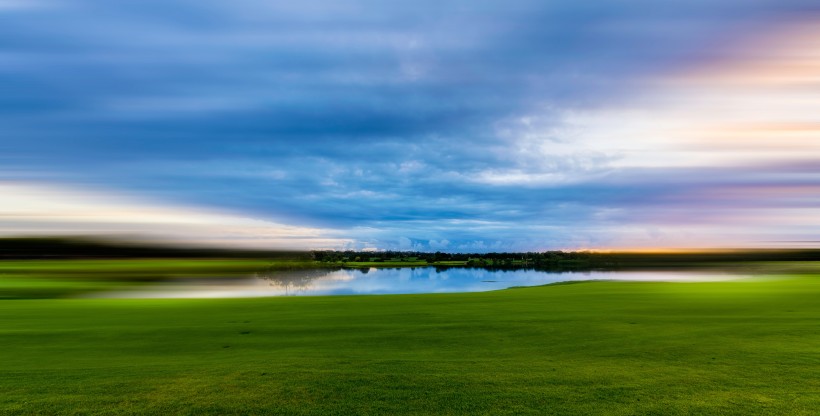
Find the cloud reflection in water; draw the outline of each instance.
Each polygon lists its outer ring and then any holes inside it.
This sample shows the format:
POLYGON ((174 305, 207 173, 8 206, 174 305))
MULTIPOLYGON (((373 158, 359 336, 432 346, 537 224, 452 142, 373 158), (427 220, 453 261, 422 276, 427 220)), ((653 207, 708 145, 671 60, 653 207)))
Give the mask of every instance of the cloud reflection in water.
POLYGON ((164 284, 144 290, 102 294, 107 297, 161 298, 213 298, 287 296, 394 294, 471 292, 498 290, 518 286, 534 286, 566 281, 601 280, 662 281, 692 282, 730 280, 745 277, 719 272, 676 272, 672 271, 656 272, 548 272, 532 270, 515 270, 497 271, 475 268, 448 268, 421 267, 417 268, 323 269, 277 271, 260 274, 253 278, 218 284, 164 284))

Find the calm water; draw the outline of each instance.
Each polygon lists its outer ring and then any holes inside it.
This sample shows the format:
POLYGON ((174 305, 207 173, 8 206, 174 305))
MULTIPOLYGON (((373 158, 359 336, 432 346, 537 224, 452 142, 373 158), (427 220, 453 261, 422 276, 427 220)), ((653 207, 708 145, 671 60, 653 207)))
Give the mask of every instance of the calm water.
POLYGON ((136 290, 101 294, 106 297, 189 298, 287 296, 314 295, 394 294, 425 293, 472 292, 496 290, 517 286, 533 286, 565 281, 596 280, 661 281, 682 281, 686 282, 728 280, 737 279, 743 276, 714 272, 671 272, 667 271, 637 272, 549 272, 530 270, 495 271, 473 268, 456 268, 440 269, 433 267, 415 268, 373 268, 361 270, 348 269, 336 270, 312 270, 271 272, 244 279, 204 280, 191 280, 165 283, 136 290))

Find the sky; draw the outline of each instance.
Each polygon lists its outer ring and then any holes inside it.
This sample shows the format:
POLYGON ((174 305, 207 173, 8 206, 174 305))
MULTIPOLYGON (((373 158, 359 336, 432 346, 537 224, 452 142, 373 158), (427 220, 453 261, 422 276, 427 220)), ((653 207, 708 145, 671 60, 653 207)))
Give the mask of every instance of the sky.
POLYGON ((195 243, 266 248, 448 251, 463 252, 657 248, 820 247, 820 7, 815 0, 606 1, 450 0, 379 1, 147 0, 138 2, 35 0, 0 0, 0 235, 119 235, 195 243))

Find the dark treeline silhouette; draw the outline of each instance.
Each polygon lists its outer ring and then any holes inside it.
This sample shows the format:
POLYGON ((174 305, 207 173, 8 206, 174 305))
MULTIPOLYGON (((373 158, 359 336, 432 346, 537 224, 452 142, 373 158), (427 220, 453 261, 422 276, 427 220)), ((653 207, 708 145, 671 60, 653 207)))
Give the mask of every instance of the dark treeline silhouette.
POLYGON ((631 252, 549 251, 512 253, 506 252, 476 253, 412 252, 390 251, 312 251, 311 255, 314 260, 326 263, 369 262, 367 263, 424 262, 433 265, 450 262, 461 262, 466 266, 494 269, 503 269, 526 268, 552 270, 616 270, 629 269, 697 267, 729 263, 772 261, 820 261, 820 250, 811 249, 778 250, 772 249, 650 253, 631 252))
POLYGON ((107 240, 95 238, 59 237, 10 237, 0 239, 0 259, 107 259, 130 258, 255 258, 270 259, 311 260, 310 253, 293 251, 238 250, 232 249, 185 247, 166 245, 157 245, 141 242, 114 240, 107 240))
POLYGON ((620 270, 629 269, 702 267, 717 264, 752 262, 805 261, 820 261, 820 249, 797 249, 785 250, 773 249, 702 251, 654 253, 628 252, 614 252, 608 253, 584 251, 576 252, 569 251, 465 253, 390 251, 287 251, 196 248, 154 244, 123 240, 106 240, 97 238, 55 237, 27 237, 23 238, 0 238, 0 259, 107 259, 130 258, 247 258, 295 261, 277 267, 299 268, 322 267, 361 263, 372 265, 380 263, 406 263, 410 265, 427 264, 438 267, 461 266, 497 269, 529 268, 551 270, 620 270))

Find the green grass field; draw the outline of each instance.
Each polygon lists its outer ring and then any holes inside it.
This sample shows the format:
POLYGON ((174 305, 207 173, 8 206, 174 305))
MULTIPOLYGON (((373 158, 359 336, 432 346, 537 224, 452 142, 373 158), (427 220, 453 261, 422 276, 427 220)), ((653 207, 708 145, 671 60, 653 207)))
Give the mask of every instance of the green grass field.
POLYGON ((815 415, 820 413, 820 276, 807 275, 734 282, 704 283, 589 282, 466 294, 183 300, 46 299, 1 301, 0 313, 0 414, 304 414, 327 415, 366 414, 654 414, 815 415))
POLYGON ((88 293, 109 290, 119 290, 147 283, 186 278, 219 278, 246 277, 256 271, 274 268, 316 267, 313 262, 297 261, 270 261, 255 259, 119 259, 115 260, 0 260, 0 300, 13 299, 71 297, 88 293))

